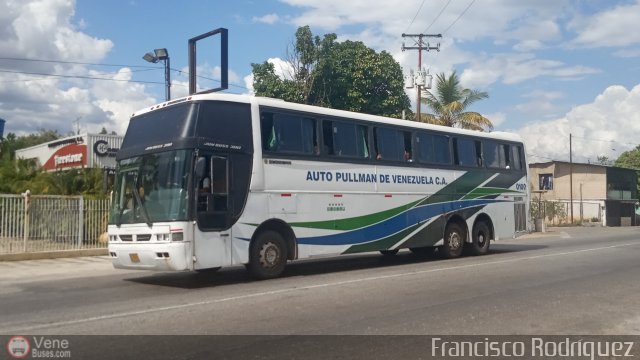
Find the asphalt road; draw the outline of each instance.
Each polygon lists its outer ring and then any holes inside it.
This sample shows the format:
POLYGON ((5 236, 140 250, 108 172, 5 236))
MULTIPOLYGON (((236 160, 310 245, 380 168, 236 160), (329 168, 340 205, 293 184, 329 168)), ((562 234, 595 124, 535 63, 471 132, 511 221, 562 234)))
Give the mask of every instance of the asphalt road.
POLYGON ((374 254, 296 262, 289 265, 283 278, 253 282, 243 268, 228 268, 214 274, 133 272, 113 269, 108 259, 103 257, 45 260, 0 263, 0 334, 79 334, 146 335, 159 334, 339 335, 508 334, 640 334, 640 228, 553 228, 552 232, 493 243, 491 254, 480 257, 465 257, 452 260, 418 259, 407 251, 390 258, 374 254))

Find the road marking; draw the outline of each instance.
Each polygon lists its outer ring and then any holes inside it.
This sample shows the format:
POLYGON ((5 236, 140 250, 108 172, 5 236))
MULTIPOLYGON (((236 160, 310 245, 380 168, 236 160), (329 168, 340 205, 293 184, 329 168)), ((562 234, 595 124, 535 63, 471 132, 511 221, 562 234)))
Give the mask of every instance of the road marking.
POLYGON ((40 324, 10 329, 0 329, 0 333, 8 334, 21 333, 40 329, 74 325, 90 322, 106 320, 141 315, 156 312, 168 311, 200 306, 248 299, 287 293, 296 291, 332 287, 379 280, 419 275, 430 273, 462 269, 468 269, 486 266, 561 256, 573 255, 580 253, 606 250, 611 249, 639 245, 639 242, 630 243, 556 253, 539 255, 471 264, 451 266, 439 268, 413 271, 402 273, 368 277, 357 279, 325 283, 298 287, 294 287, 235 296, 217 299, 173 305, 119 313, 91 317, 79 319, 40 324))

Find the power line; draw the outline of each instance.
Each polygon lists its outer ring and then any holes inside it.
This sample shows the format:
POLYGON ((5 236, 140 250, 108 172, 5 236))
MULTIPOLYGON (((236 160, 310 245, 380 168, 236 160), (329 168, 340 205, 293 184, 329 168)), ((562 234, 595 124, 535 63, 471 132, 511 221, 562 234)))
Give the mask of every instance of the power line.
MULTIPOLYGON (((43 78, 39 79, 24 79, 4 80, 0 80, 0 83, 10 83, 30 81, 36 81, 47 80, 47 78, 43 78)), ((31 75, 33 75, 27 72, 17 71, 8 70, 0 69, 0 72, 6 72, 22 74, 31 75)), ((132 73, 137 72, 151 71, 155 70, 159 70, 161 68, 148 68, 150 69, 131 70, 132 73)), ((112 74, 114 73, 97 72, 99 73, 93 74, 98 76, 102 75, 107 76, 112 74)), ((51 74, 49 75, 45 75, 48 76, 56 76, 56 74, 51 74)), ((72 75, 66 75, 69 76, 74 76, 72 75)), ((109 78, 104 78, 107 79, 109 78)))
POLYGON ((419 14, 426 0, 423 0, 419 7, 410 23, 406 29, 405 32, 407 32, 412 25, 419 14))
POLYGON ((637 144, 623 142, 616 140, 607 140, 603 139, 589 138, 577 136, 573 135, 574 138, 577 138, 590 141, 607 142, 614 142, 622 145, 637 146, 639 145, 637 144))
MULTIPOLYGON (((52 77, 69 78, 83 79, 96 80, 115 81, 120 82, 146 83, 151 84, 164 84, 164 82, 143 81, 139 80, 129 80, 125 79, 105 78, 97 77, 78 75, 74 75, 52 74, 20 71, 0 70, 1 73, 8 73, 29 75, 46 76, 52 77)), ((27 79, 23 81, 28 81, 27 79)))
POLYGON ((448 7, 452 0, 449 0, 445 5, 440 11, 427 28, 423 33, 427 33, 428 31, 431 27, 437 20, 442 14, 447 7, 448 7))
MULTIPOLYGON (((196 77, 216 82, 221 83, 221 80, 208 77, 201 75, 196 75, 196 77)), ((246 90, 250 90, 247 87, 231 83, 229 83, 229 85, 234 87, 241 88, 246 90)), ((173 70, 179 73, 179 74, 183 74, 184 72, 181 70, 172 68, 171 70, 173 70)))
POLYGON ((472 0, 469 4, 455 20, 442 32, 443 35, 451 29, 457 22, 469 9, 474 3, 477 0, 472 0))
MULTIPOLYGON (((137 83, 160 84, 165 84, 162 82, 118 79, 110 78, 105 78, 93 76, 75 75, 54 74, 35 72, 19 71, 0 69, 0 73, 8 73, 38 76, 85 79, 92 80, 100 80, 137 83)), ((141 66, 122 65, 112 64, 100 64, 76 62, 63 62, 62 63, 89 65, 111 66, 126 67, 135 67, 142 68, 139 70, 133 70, 130 72, 141 72, 146 71, 161 70, 161 67, 141 66)), ((62 62, 59 61, 48 60, 30 59, 6 58, 0 57, 0 60, 4 60, 8 59, 13 60, 19 60, 40 62, 62 62)), ((0 80, 0 83, 32 81, 36 81, 47 80, 45 79, 32 79, 28 80, 24 79, 18 79, 14 80, 0 80)), ((218 80, 200 75, 197 76, 197 77, 213 81, 221 82, 218 80)), ((235 84, 229 84, 232 86, 243 89, 248 90, 247 87, 235 84)), ((183 74, 182 70, 171 68, 171 70, 183 74)), ((101 73, 100 75, 109 75, 106 73, 101 73)))
POLYGON ((157 69, 161 69, 161 67, 153 66, 129 65, 127 64, 117 64, 95 63, 84 62, 68 61, 56 60, 34 59, 24 58, 4 57, 0 57, 0 60, 24 61, 33 62, 56 63, 66 64, 85 65, 99 66, 116 67, 129 67, 136 68, 157 69))

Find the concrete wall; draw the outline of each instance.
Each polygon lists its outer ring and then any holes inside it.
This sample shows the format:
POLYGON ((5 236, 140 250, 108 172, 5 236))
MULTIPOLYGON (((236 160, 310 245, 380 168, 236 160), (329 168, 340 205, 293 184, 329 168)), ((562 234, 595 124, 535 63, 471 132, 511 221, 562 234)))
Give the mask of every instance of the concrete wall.
MULTIPOLYGON (((606 199, 606 167, 597 165, 585 164, 573 164, 573 197, 574 201, 585 200, 602 200, 606 199)), ((561 162, 550 162, 548 163, 530 164, 531 189, 540 191, 539 180, 539 174, 553 174, 553 189, 542 194, 542 199, 553 200, 557 200, 570 199, 571 195, 570 190, 570 164, 561 162)), ((535 199, 539 195, 534 195, 535 199)))

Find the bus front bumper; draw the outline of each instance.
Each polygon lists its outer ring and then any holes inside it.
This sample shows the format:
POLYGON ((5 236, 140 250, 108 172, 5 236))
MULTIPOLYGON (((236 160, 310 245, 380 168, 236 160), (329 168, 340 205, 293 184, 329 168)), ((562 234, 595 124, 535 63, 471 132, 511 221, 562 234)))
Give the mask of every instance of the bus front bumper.
POLYGON ((134 243, 109 242, 108 251, 114 267, 120 269, 150 270, 163 271, 178 271, 193 270, 193 265, 191 261, 191 251, 190 243, 186 242, 168 243, 148 243, 146 244, 134 243))

